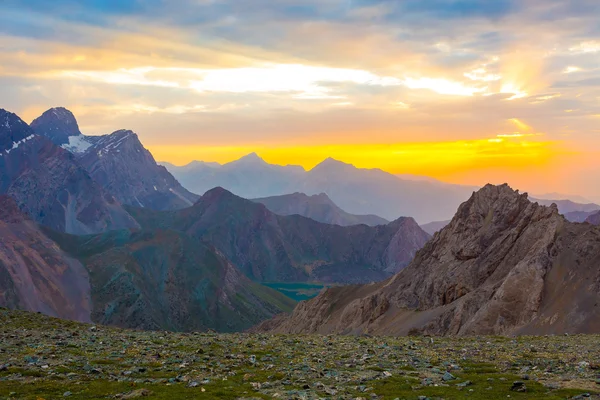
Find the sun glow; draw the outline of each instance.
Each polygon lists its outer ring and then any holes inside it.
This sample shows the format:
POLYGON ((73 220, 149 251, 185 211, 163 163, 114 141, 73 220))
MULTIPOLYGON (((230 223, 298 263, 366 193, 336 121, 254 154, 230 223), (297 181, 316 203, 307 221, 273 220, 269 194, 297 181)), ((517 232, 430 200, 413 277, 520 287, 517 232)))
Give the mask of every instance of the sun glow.
POLYGON ((508 135, 485 139, 444 142, 427 142, 384 144, 366 144, 295 146, 188 146, 173 145, 148 147, 157 159, 171 162, 180 165, 196 160, 213 161, 223 163, 231 161, 251 152, 255 151, 268 162, 283 165, 294 164, 310 169, 327 157, 331 157, 348 162, 362 168, 379 168, 394 173, 405 173, 430 176, 444 180, 460 178, 462 174, 468 173, 472 175, 477 171, 483 172, 492 168, 500 168, 505 170, 524 171, 532 167, 548 165, 554 155, 560 151, 559 143, 548 141, 525 140, 521 134, 512 136, 508 135))

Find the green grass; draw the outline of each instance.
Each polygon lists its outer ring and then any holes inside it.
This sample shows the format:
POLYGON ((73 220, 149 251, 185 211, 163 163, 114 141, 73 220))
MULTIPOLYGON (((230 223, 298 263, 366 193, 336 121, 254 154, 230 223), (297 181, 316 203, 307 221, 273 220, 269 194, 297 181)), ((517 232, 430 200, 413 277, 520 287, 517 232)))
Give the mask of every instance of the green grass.
MULTIPOLYGON (((456 373, 457 380, 447 382, 447 386, 421 386, 421 381, 415 377, 398 376, 379 381, 373 386, 372 392, 387 399, 416 399, 420 396, 426 396, 432 398, 442 398, 446 400, 459 399, 488 400, 497 400, 510 398, 515 399, 534 399, 563 400, 578 395, 591 392, 578 389, 569 389, 551 390, 536 382, 528 380, 524 381, 518 376, 514 375, 497 373, 484 373, 474 372, 472 373, 456 373), (523 381, 527 388, 527 392, 521 393, 510 390, 514 381, 523 381), (470 385, 463 388, 456 385, 466 381, 472 381, 470 385)), ((490 367, 482 366, 473 370, 481 371, 490 367)))

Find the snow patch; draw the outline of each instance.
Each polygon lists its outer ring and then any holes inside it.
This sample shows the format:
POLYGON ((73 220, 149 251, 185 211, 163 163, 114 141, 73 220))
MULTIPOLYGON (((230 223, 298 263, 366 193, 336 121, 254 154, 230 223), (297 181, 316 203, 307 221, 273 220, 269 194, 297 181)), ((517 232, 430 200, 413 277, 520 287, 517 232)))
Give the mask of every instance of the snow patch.
MULTIPOLYGON (((5 154, 9 154, 12 151, 16 149, 22 144, 34 138, 36 136, 32 134, 25 138, 19 141, 15 142, 13 142, 12 148, 8 149, 5 150, 5 154)), ((0 156, 3 156, 4 154, 3 155, 0 151, 0 156)))
POLYGON ((73 153, 82 153, 92 146, 87 137, 83 135, 79 135, 75 136, 69 136, 69 144, 63 144, 61 147, 73 153))

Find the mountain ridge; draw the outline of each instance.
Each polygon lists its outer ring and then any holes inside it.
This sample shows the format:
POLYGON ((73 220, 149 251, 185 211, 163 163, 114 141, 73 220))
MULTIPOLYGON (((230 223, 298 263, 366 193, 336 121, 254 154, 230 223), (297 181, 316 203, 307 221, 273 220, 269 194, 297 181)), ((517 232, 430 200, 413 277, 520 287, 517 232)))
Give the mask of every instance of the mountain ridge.
POLYGON ((388 224, 390 221, 375 215, 354 215, 346 212, 339 207, 324 193, 309 196, 303 193, 297 192, 292 194, 262 198, 252 199, 251 200, 265 205, 268 209, 276 214, 286 216, 295 214, 304 216, 320 222, 344 226, 356 225, 363 224, 371 226, 388 224))
POLYGON ((320 333, 421 334, 448 335, 576 333, 596 332, 600 330, 600 313, 595 295, 600 287, 600 272, 597 268, 600 258, 600 229, 584 224, 569 223, 558 211, 557 206, 547 207, 529 201, 526 194, 520 194, 506 185, 499 186, 487 185, 462 204, 450 224, 439 232, 419 251, 410 265, 389 279, 375 284, 326 289, 317 297, 298 305, 291 316, 282 316, 258 326, 254 330, 281 333, 320 333))
POLYGON ((182 210, 167 212, 158 212, 128 206, 127 210, 143 228, 173 229, 212 244, 253 280, 268 282, 304 282, 309 281, 332 282, 369 282, 383 279, 407 265, 415 253, 430 237, 418 227, 413 218, 400 218, 387 225, 374 226, 356 225, 347 227, 325 224, 298 215, 282 216, 274 214, 262 204, 241 198, 222 188, 218 187, 207 192, 191 207, 182 210))

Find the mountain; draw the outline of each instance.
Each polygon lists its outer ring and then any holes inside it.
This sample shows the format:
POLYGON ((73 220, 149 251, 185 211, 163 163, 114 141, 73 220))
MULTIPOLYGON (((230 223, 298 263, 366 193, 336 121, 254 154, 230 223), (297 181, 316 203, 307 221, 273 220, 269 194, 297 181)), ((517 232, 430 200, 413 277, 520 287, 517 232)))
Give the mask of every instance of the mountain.
POLYGON ((84 168, 80 166, 71 153, 55 145, 46 138, 36 135, 30 127, 16 115, 0 109, 0 194, 7 194, 14 198, 21 209, 27 213, 36 221, 59 231, 80 234, 94 233, 112 229, 130 228, 138 226, 135 222, 116 200, 92 179, 84 168))
POLYGON ((278 313, 289 311, 294 305, 293 301, 276 291, 251 281, 242 274, 222 255, 210 246, 199 242, 181 232, 159 229, 138 231, 115 231, 92 237, 77 237, 51 232, 47 232, 64 250, 82 262, 88 269, 94 307, 90 319, 98 323, 123 327, 152 330, 194 331, 212 329, 223 332, 241 331, 278 313))
POLYGON ((589 216, 585 221, 593 225, 600 225, 600 211, 597 212, 589 216))
POLYGON ((31 126, 37 134, 47 137, 55 144, 61 146, 76 155, 78 161, 89 173, 91 177, 123 204, 137 205, 159 210, 180 209, 191 206, 199 197, 184 189, 165 167, 157 164, 152 155, 142 144, 136 134, 128 130, 119 130, 109 135, 97 136, 86 136, 81 134, 75 117, 69 110, 62 108, 54 108, 45 112, 32 122, 31 126))
POLYGON ((225 332, 243 330, 278 313, 290 311, 295 302, 276 291, 252 282, 244 276, 213 248, 190 238, 179 232, 167 231, 114 231, 96 236, 74 236, 55 232, 45 227, 40 227, 19 210, 14 200, 7 196, 0 197, 0 306, 38 312, 62 318, 138 329, 187 331, 213 329, 225 332))
POLYGON ((251 200, 263 204, 272 212, 279 215, 300 215, 323 223, 347 226, 363 224, 372 226, 389 224, 389 221, 375 215, 354 215, 346 212, 340 208, 324 193, 311 196, 298 192, 293 194, 255 199, 251 200))
POLYGON ((378 169, 360 169, 348 164, 328 158, 308 172, 297 166, 281 166, 268 164, 254 153, 235 161, 221 166, 196 162, 183 167, 175 167, 165 164, 170 171, 188 190, 197 193, 202 193, 214 187, 220 186, 244 198, 262 198, 300 192, 310 195, 325 193, 335 204, 348 213, 356 215, 378 215, 388 220, 393 220, 401 216, 410 216, 422 223, 433 221, 450 219, 461 202, 470 196, 475 187, 448 184, 433 180, 403 179, 378 169))
POLYGON ((273 332, 314 333, 362 333, 393 335, 404 334, 459 335, 600 333, 600 308, 597 301, 600 288, 600 228, 569 222, 553 207, 546 207, 529 201, 527 194, 520 194, 506 185, 498 186, 487 185, 462 204, 451 223, 429 241, 410 265, 388 280, 372 285, 336 287, 325 290, 315 298, 299 304, 291 316, 281 316, 256 328, 273 332))
POLYGON ((441 230, 451 222, 452 221, 448 220, 446 221, 435 221, 427 224, 421 225, 421 227, 424 231, 433 236, 435 233, 441 230))
POLYGON ((564 214, 565 218, 571 222, 577 222, 581 223, 586 221, 588 217, 589 217, 598 212, 599 211, 588 211, 590 212, 582 211, 572 211, 574 212, 569 212, 564 214))
POLYGON ((166 168, 156 163, 151 153, 143 146, 134 132, 126 130, 121 130, 108 135, 102 136, 84 153, 79 157, 79 161, 88 171, 93 178, 120 201, 125 204, 134 205, 160 210, 180 209, 190 206, 199 198, 182 187, 176 179, 168 172, 166 168))
POLYGON ((551 206, 552 204, 556 204, 560 213, 564 215, 575 212, 589 212, 596 211, 600 210, 600 205, 592 203, 581 204, 570 200, 551 200, 531 198, 531 200, 545 206, 551 206))
POLYGON ((81 263, 65 254, 56 244, 42 233, 37 224, 20 211, 15 201, 7 196, 0 194, 0 306, 40 312, 57 317, 88 322, 91 306, 90 291, 87 272, 81 263))
POLYGON ((171 164, 165 163, 166 167, 186 188, 194 193, 202 194, 215 187, 222 187, 244 198, 256 198, 281 195, 293 192, 297 182, 301 180, 306 171, 300 166, 282 166, 268 164, 255 153, 251 153, 238 160, 222 165, 195 161, 183 167, 176 167, 171 164))
POLYGON ((62 107, 58 107, 47 110, 39 117, 34 120, 30 125, 35 133, 48 138, 56 145, 76 154, 84 152, 95 142, 96 138, 83 135, 80 130, 77 122, 72 112, 62 107))
POLYGON ((252 280, 267 282, 302 282, 311 281, 345 283, 368 282, 384 279, 408 264, 418 249, 430 238, 411 218, 401 218, 387 225, 372 227, 361 225, 347 227, 325 224, 298 215, 280 216, 269 211, 264 205, 241 198, 221 188, 216 188, 205 193, 194 206, 183 210, 168 212, 161 212, 132 207, 126 208, 144 229, 172 229, 213 245, 252 280))

